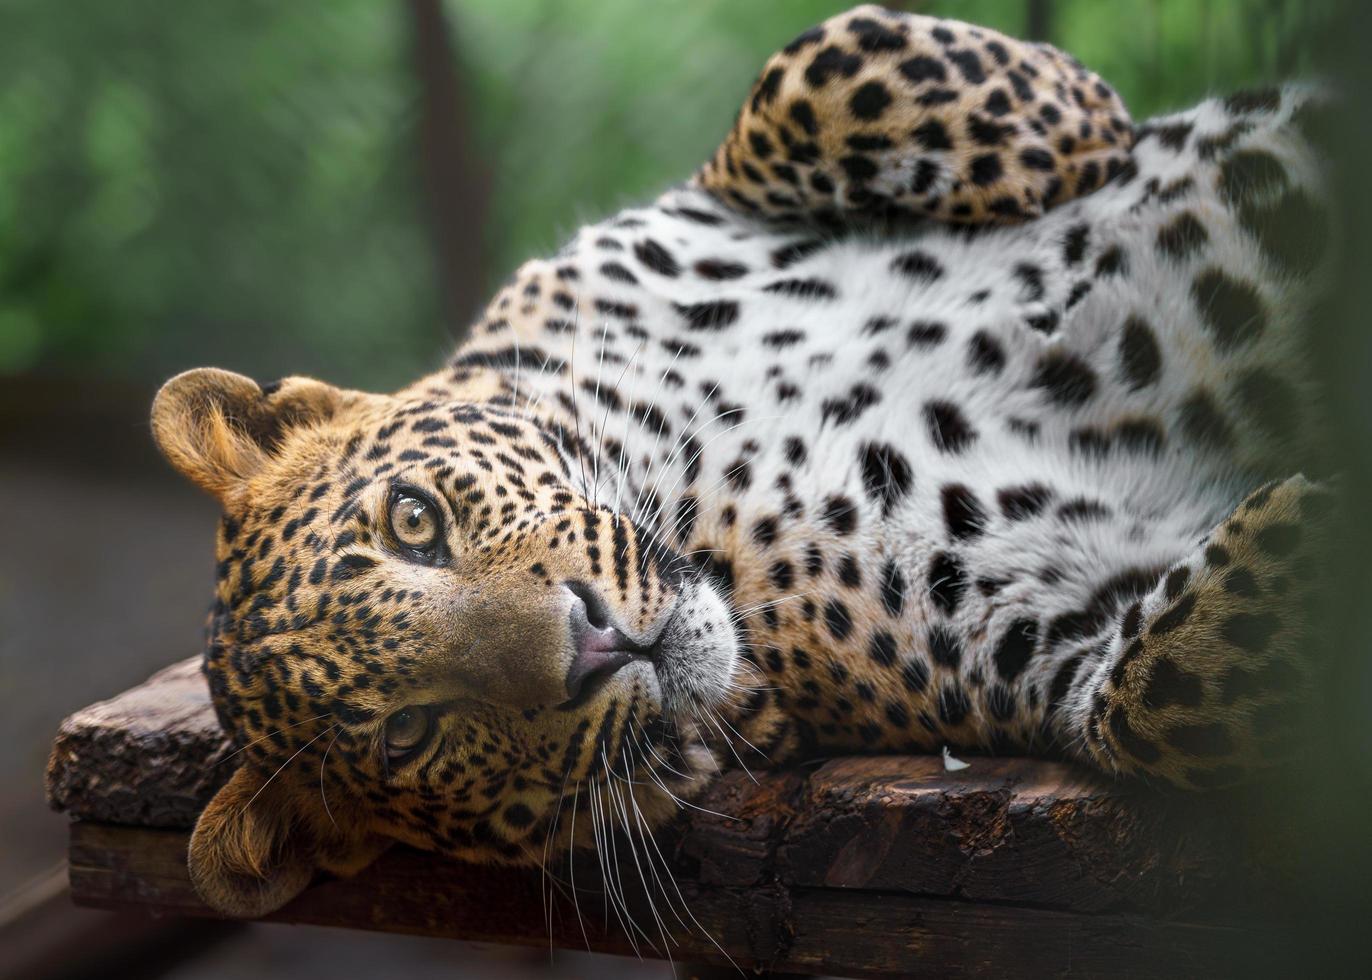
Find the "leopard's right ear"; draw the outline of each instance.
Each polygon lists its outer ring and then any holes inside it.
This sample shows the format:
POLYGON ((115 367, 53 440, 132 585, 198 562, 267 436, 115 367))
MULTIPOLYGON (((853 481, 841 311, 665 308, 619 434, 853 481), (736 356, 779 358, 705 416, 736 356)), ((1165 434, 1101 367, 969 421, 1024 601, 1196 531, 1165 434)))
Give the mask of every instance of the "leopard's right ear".
POLYGON ((161 452, 178 471, 225 503, 264 465, 292 427, 317 423, 332 417, 344 401, 344 391, 311 378, 292 377, 264 388, 246 376, 219 369, 203 368, 181 373, 166 382, 156 396, 152 408, 152 432, 161 452))

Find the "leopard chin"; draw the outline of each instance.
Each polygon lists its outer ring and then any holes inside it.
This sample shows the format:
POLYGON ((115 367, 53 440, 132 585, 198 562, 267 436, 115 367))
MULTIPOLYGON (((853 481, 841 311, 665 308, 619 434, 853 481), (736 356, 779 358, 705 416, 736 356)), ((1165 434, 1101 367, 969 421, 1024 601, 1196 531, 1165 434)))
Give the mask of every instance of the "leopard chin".
POLYGON ((709 714, 728 709, 744 687, 740 681, 743 666, 741 641, 731 608, 715 586, 698 581, 684 592, 658 640, 659 650, 655 670, 664 713, 672 720, 680 722, 703 713, 709 714))

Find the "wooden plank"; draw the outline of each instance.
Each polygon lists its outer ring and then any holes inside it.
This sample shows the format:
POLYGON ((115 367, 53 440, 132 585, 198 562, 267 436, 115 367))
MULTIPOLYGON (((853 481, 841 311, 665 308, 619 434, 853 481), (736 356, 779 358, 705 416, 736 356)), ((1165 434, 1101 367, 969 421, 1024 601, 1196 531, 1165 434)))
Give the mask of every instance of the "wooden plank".
POLYGON ((49 804, 79 818, 154 827, 189 828, 215 790, 232 775, 232 763, 222 764, 231 751, 214 715, 197 657, 164 669, 145 682, 109 700, 89 706, 64 721, 56 737, 45 774, 49 804))
MULTIPOLYGON (((972 758, 968 770, 945 772, 938 757, 878 756, 830 760, 822 765, 759 773, 727 772, 706 794, 700 805, 727 817, 691 811, 667 838, 678 876, 702 887, 748 888, 778 882, 788 887, 855 890, 1012 903, 1079 912, 1133 912, 1206 918, 1252 909, 1284 874, 1279 845, 1250 839, 1234 819, 1243 797, 1161 795, 1114 783, 1071 765, 1024 759, 972 758)), ((160 672, 143 685, 77 713, 62 724, 47 768, 48 792, 54 806, 83 821, 185 830, 235 765, 215 718, 197 661, 189 660, 160 672)))
MULTIPOLYGON (((897 893, 769 884, 744 887, 711 886, 689 881, 682 888, 700 929, 674 930, 673 959, 724 962, 704 933, 712 935, 741 967, 861 977, 1023 975, 1153 977, 1187 975, 1230 975, 1254 967, 1294 938, 1285 931, 1160 921, 1116 913, 1092 914, 931 898, 897 893)), ((599 893, 586 888, 580 898, 585 934, 566 896, 555 896, 549 936, 540 872, 474 867, 398 847, 353 879, 321 881, 269 919, 279 921, 535 946, 554 945, 627 955, 634 951, 625 933, 605 917, 599 893)), ((199 917, 215 916, 193 893, 184 865, 186 832, 80 823, 72 825, 72 893, 80 904, 199 917)), ((637 921, 651 924, 651 914, 630 895, 637 921)), ((644 956, 659 954, 638 941, 644 956)))

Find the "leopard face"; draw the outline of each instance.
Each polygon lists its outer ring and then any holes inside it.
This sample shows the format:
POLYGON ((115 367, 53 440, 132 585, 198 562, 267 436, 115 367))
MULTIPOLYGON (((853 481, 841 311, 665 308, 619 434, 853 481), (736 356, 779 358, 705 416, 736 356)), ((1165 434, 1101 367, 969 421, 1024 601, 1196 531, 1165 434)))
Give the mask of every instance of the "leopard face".
MULTIPOLYGON (((430 390, 391 397, 345 392, 302 378, 263 388, 242 376, 207 370, 180 375, 164 388, 154 409, 154 431, 171 462, 222 500, 216 596, 209 622, 206 669, 219 718, 242 752, 244 768, 202 819, 195 840, 205 858, 217 836, 247 836, 227 825, 246 797, 282 835, 237 858, 243 879, 276 851, 304 866, 346 870, 393 840, 481 862, 536 863, 549 838, 569 839, 571 826, 551 827, 560 800, 575 786, 646 768, 652 771, 636 801, 648 823, 660 822, 709 757, 695 730, 697 715, 727 703, 739 672, 739 644, 728 607, 717 591, 629 516, 588 502, 575 431, 430 390)), ((197 876, 231 908, 254 910, 253 888, 226 895, 222 874, 197 876)))

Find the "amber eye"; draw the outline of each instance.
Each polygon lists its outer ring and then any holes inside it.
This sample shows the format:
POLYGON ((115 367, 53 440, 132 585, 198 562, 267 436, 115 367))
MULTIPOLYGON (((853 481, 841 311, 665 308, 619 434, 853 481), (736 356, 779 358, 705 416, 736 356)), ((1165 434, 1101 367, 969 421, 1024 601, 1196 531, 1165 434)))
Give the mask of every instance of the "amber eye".
POLYGON ((401 494, 391 503, 389 516, 392 532, 399 543, 410 550, 422 553, 433 551, 438 543, 441 526, 440 517, 435 507, 430 501, 411 494, 401 494))
POLYGON ((392 714, 385 723, 385 749, 388 760, 394 761, 409 755, 422 745, 429 731, 430 719, 428 711, 421 707, 407 707, 392 714))

